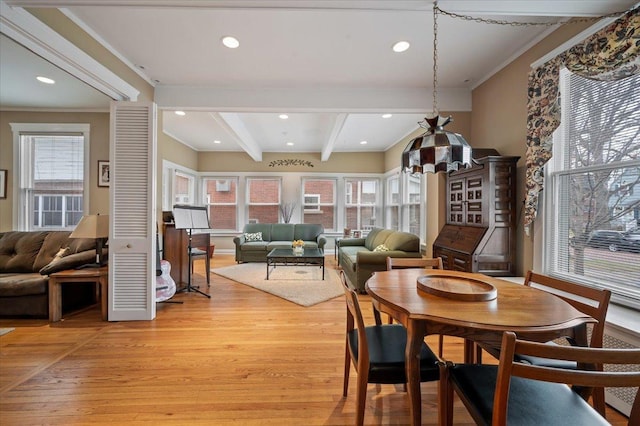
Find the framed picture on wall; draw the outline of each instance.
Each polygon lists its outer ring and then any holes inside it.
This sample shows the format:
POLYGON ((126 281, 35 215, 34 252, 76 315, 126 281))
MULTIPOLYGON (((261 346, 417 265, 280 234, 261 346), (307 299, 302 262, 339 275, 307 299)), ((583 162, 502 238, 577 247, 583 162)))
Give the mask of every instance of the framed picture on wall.
POLYGON ((110 187, 110 168, 109 161, 102 161, 98 160, 98 187, 110 187))
POLYGON ((0 169, 0 199, 6 199, 7 197, 7 170, 2 169, 1 171, 0 169))

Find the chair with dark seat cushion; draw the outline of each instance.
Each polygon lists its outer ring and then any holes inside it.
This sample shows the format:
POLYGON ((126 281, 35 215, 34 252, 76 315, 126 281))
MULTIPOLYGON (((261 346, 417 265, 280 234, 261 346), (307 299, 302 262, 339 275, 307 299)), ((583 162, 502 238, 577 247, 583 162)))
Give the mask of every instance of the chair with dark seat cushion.
MULTIPOLYGON (((467 364, 441 363, 440 393, 442 397, 440 416, 441 424, 452 425, 453 391, 457 393, 476 423, 480 425, 516 425, 520 426, 535 425, 608 425, 608 421, 565 383, 588 387, 634 387, 640 385, 640 370, 636 369, 632 372, 572 370, 562 368, 544 367, 514 362, 514 354, 533 355, 545 358, 569 360, 576 363, 617 364, 635 364, 640 358, 640 349, 608 349, 562 346, 518 340, 513 332, 504 332, 499 365, 467 364)), ((636 395, 628 425, 640 425, 640 397, 636 395)))
MULTIPOLYGON (((356 292, 348 286, 344 273, 341 271, 341 278, 346 297, 347 313, 343 397, 347 396, 348 390, 349 374, 352 362, 358 375, 357 386, 357 408, 356 425, 362 425, 364 420, 364 413, 368 383, 387 384, 406 384, 405 361, 405 350, 407 338, 406 328, 399 324, 392 324, 365 326, 363 319, 356 292)), ((424 342, 420 354, 420 373, 422 382, 438 380, 439 376, 438 358, 424 342)))
MULTIPOLYGON (((603 344, 604 328, 611 294, 609 290, 592 288, 528 271, 523 285, 539 287, 543 285, 542 289, 549 290, 569 303, 575 308, 598 321, 593 327, 589 344, 590 347, 601 348, 603 344)), ((537 357, 516 354, 515 360, 541 366, 547 366, 556 368, 577 369, 577 363, 563 360, 544 359, 537 357)), ((605 415, 604 389, 600 387, 593 389, 580 389, 585 398, 592 394, 594 406, 601 415, 605 415)), ((499 359, 499 351, 495 348, 480 346, 495 357, 499 359)), ((476 358, 481 359, 480 352, 476 358)), ((576 342, 569 341, 572 346, 576 342)), ((555 344, 553 341, 548 344, 555 344)))
MULTIPOLYGON (((443 263, 441 257, 431 258, 397 258, 387 257, 386 262, 387 270, 413 268, 438 269, 443 269, 443 263)), ((376 324, 380 325, 382 323, 379 311, 374 302, 373 311, 376 324)), ((443 352, 443 336, 439 334, 438 356, 442 358, 443 352)), ((388 320, 389 324, 393 323, 393 318, 389 315, 388 320)))

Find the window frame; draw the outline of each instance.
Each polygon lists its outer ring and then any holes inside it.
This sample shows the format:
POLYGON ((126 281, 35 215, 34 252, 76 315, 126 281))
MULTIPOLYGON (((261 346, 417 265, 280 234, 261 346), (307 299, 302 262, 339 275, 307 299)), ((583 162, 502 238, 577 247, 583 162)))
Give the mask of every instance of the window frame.
MULTIPOLYGON (((618 169, 622 166, 625 168, 640 167, 640 160, 631 160, 618 163, 606 163, 576 168, 565 168, 566 158, 565 152, 567 143, 562 135, 566 131, 562 124, 568 124, 568 120, 562 116, 560 125, 553 135, 553 155, 551 159, 545 166, 545 190, 541 198, 542 204, 538 218, 542 226, 540 231, 534 233, 534 239, 540 235, 541 242, 534 247, 534 268, 548 275, 596 288, 605 288, 612 291, 611 301, 635 309, 640 309, 640 292, 631 290, 626 286, 621 286, 613 282, 565 271, 561 263, 561 256, 567 256, 570 250, 569 225, 566 219, 569 213, 565 214, 560 213, 566 190, 560 181, 569 177, 582 175, 586 173, 618 169)), ((563 102, 562 111, 569 114, 568 78, 571 74, 565 69, 560 72, 560 92, 568 95, 561 97, 563 102)))
POLYGON ((212 218, 211 209, 215 206, 235 206, 235 219, 236 229, 217 228, 212 225, 212 228, 218 232, 236 232, 240 224, 240 217, 239 213, 240 209, 239 196, 240 178, 237 176, 218 176, 204 175, 198 177, 198 181, 201 188, 201 199, 203 205, 207 206, 209 213, 209 221, 213 224, 214 219, 212 218), (229 186, 232 188, 231 181, 235 181, 235 203, 212 203, 209 199, 209 195, 206 193, 207 189, 207 181, 215 181, 217 186, 217 182, 222 180, 225 180, 229 182, 229 186))
MULTIPOLYGON (((21 136, 30 134, 53 135, 81 134, 83 138, 83 192, 82 215, 89 213, 91 188, 90 181, 92 166, 90 162, 90 123, 9 123, 13 136, 13 163, 15 172, 13 182, 13 229, 24 231, 29 231, 33 212, 31 204, 27 199, 27 195, 21 188, 25 178, 24 172, 31 172, 31 168, 25 171, 23 166, 26 160, 21 157, 24 151, 21 147, 21 136)), ((72 230, 73 226, 62 227, 38 228, 38 230, 72 230)), ((29 160, 33 160, 31 152, 29 160)))
MULTIPOLYGON (((278 221, 274 223, 281 223, 280 206, 282 204, 283 186, 282 178, 275 176, 248 176, 245 180, 245 186, 244 209, 246 216, 247 214, 246 221, 248 224, 249 216, 249 211, 252 206, 276 206, 278 221), (278 190, 277 202, 261 202, 259 203, 250 201, 251 191, 251 181, 273 181, 277 182, 278 190)), ((258 219, 260 218, 252 217, 252 219, 258 219)))

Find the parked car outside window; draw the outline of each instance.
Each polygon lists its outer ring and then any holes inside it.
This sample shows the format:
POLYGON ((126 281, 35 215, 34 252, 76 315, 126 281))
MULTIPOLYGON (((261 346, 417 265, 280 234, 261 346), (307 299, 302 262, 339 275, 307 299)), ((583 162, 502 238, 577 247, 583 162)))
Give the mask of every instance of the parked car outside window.
POLYGON ((587 242, 587 246, 598 249, 607 249, 612 252, 616 252, 620 250, 635 252, 640 252, 640 231, 630 231, 626 233, 621 231, 603 230, 597 230, 592 232, 591 236, 587 242))

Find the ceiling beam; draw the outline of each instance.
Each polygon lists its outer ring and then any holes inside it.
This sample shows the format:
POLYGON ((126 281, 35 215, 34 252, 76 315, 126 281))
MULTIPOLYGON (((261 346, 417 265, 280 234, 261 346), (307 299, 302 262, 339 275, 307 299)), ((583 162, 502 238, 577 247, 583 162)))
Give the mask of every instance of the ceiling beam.
POLYGON ((123 100, 136 101, 140 92, 107 68, 22 8, 8 6, 4 1, 0 1, 0 23, 4 34, 54 65, 74 76, 85 83, 115 100, 123 100))
POLYGON ((240 146, 253 160, 258 162, 262 161, 262 151, 259 145, 253 138, 241 119, 237 113, 221 113, 213 112, 209 114, 215 121, 237 140, 240 146))
POLYGON ((348 115, 345 113, 341 113, 336 115, 336 119, 334 120, 334 124, 330 135, 323 145, 322 150, 321 157, 321 161, 328 161, 331 155, 339 135, 343 128, 346 121, 348 115))

